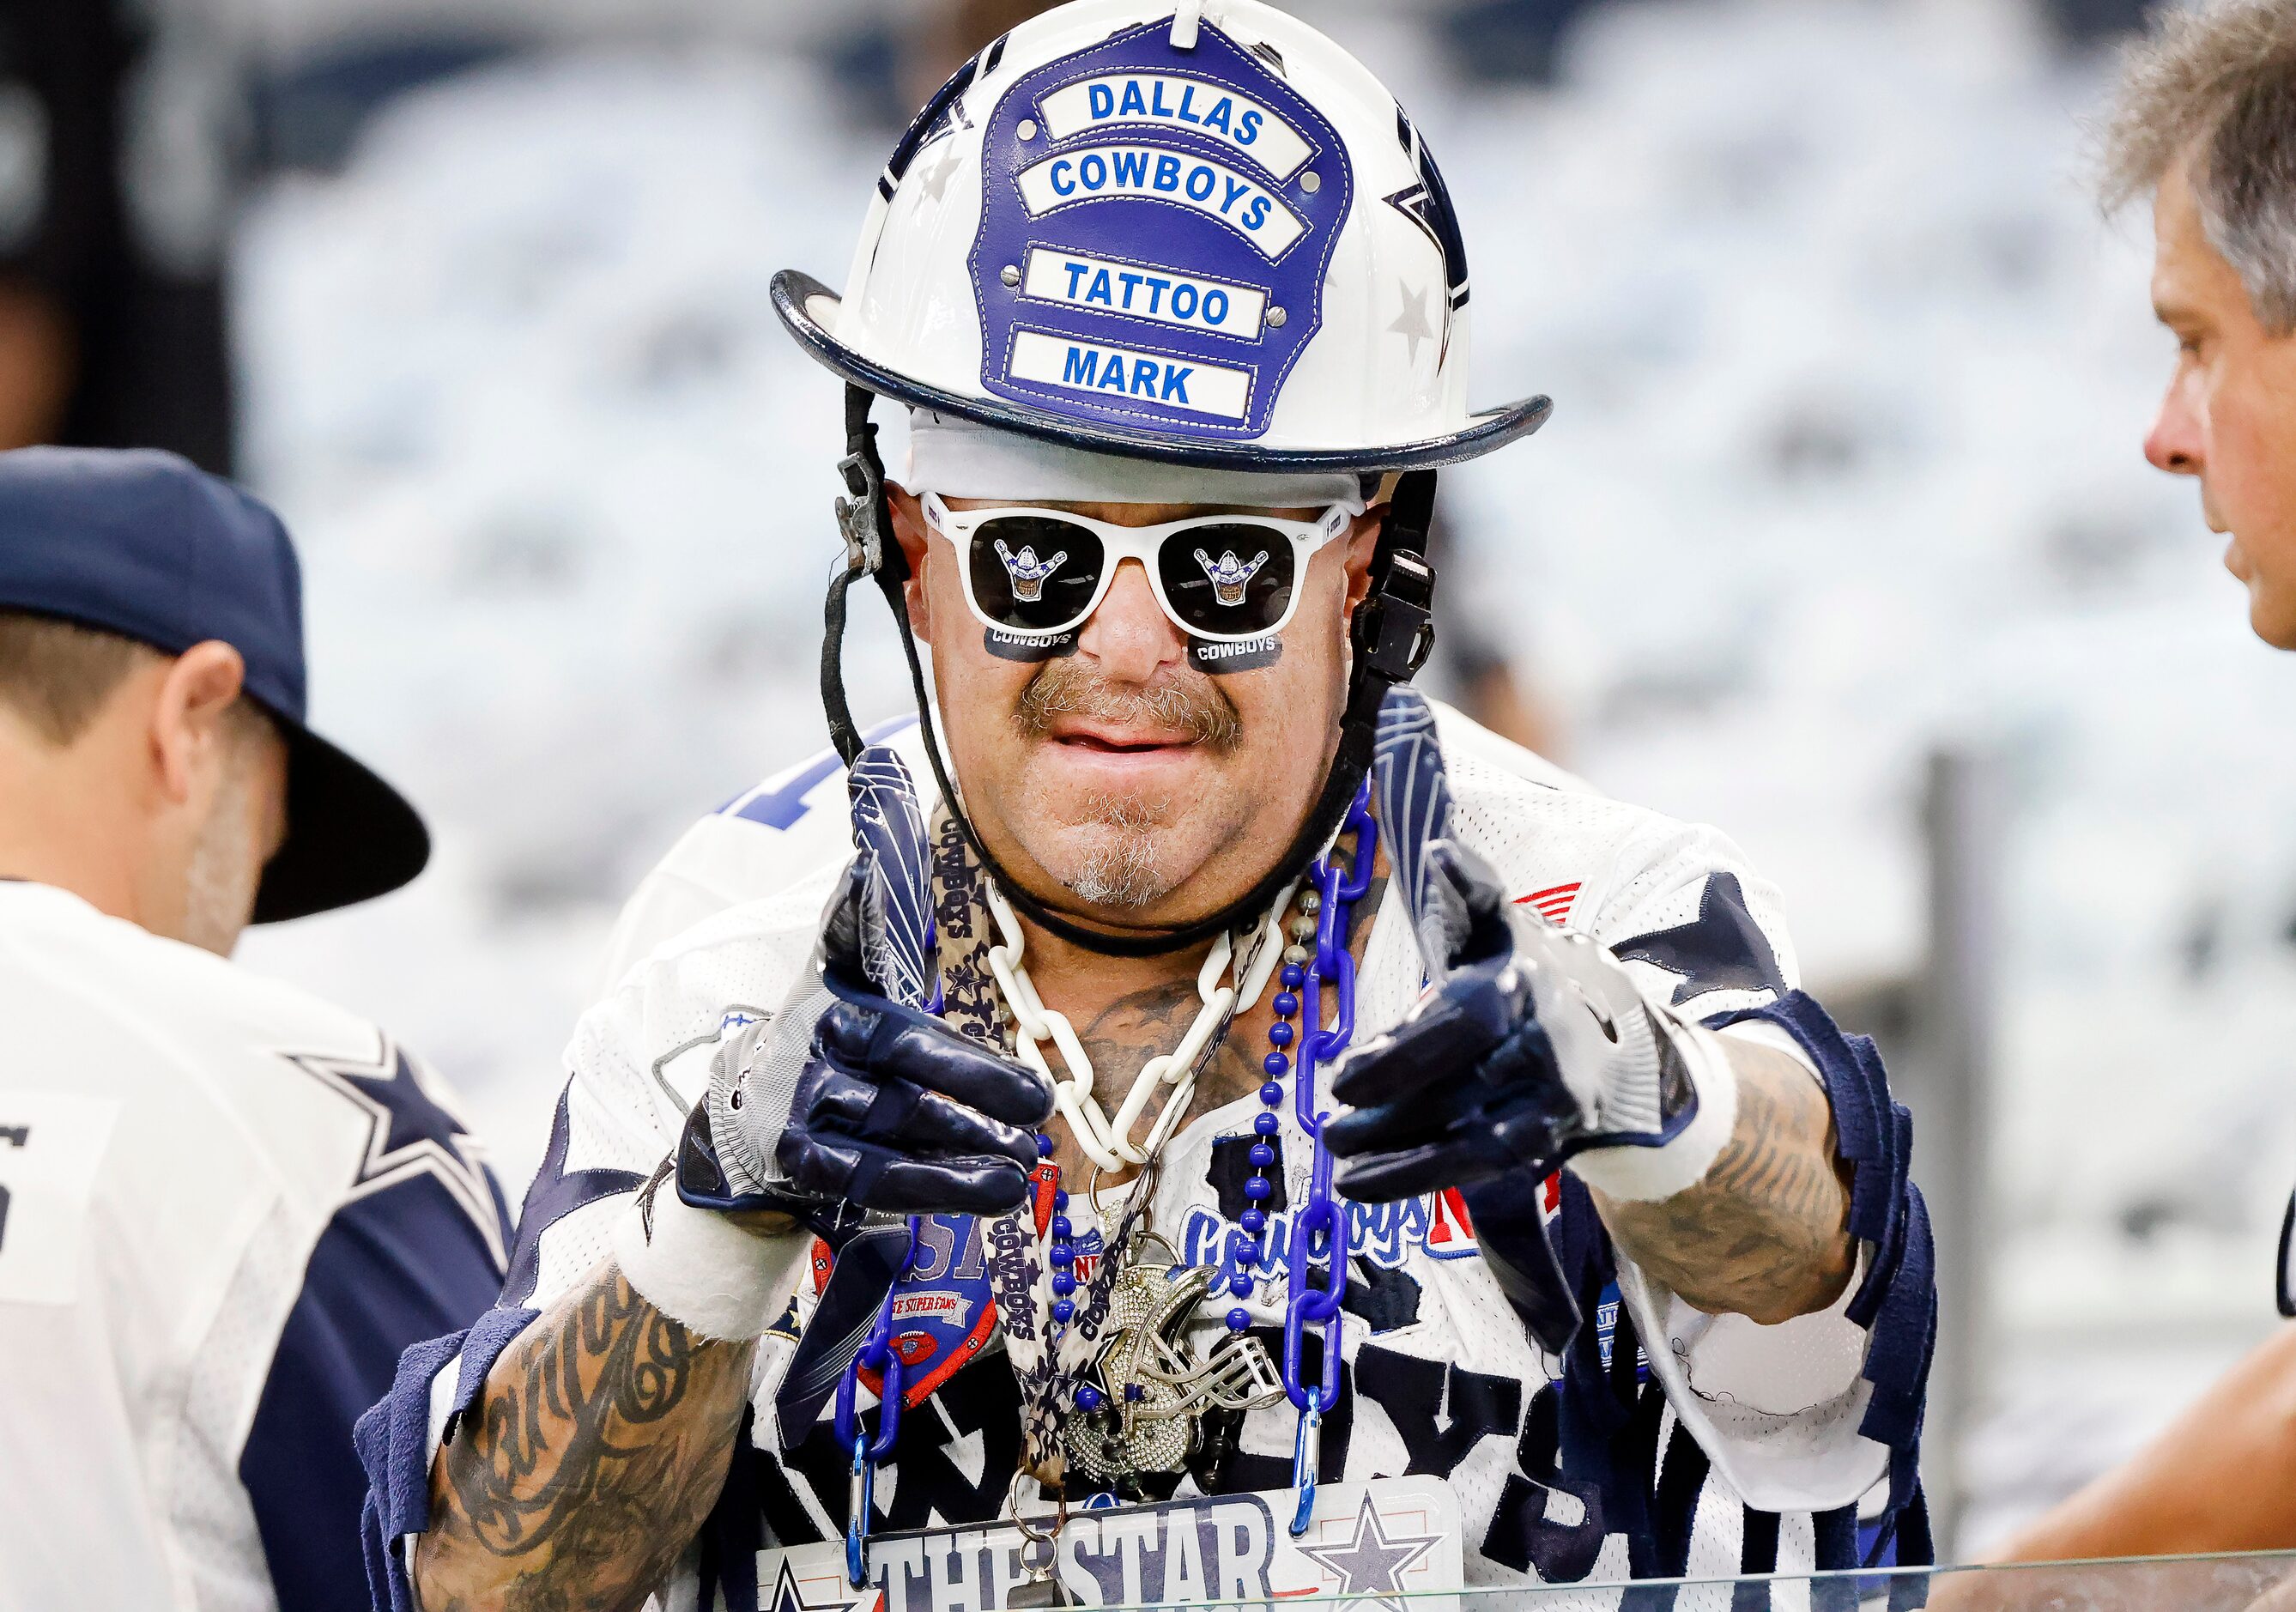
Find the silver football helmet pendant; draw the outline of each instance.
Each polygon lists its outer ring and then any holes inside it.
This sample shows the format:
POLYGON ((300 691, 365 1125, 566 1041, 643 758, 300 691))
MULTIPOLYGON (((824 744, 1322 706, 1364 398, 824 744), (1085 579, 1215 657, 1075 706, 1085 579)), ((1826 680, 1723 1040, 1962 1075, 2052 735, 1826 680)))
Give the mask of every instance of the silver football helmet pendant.
POLYGON ((1217 565, 1201 547, 1194 550, 1194 557, 1212 584, 1217 603, 1225 607, 1234 607, 1244 604, 1248 584, 1270 557, 1266 550, 1261 551, 1249 565, 1241 563, 1234 551, 1225 551, 1217 565))
POLYGON ((1186 1327, 1223 1276, 1218 1266, 1180 1266, 1160 1238, 1143 1237, 1134 1244, 1137 1256, 1115 1279, 1109 1298, 1109 1337, 1091 1373, 1105 1398, 1097 1411, 1073 1413, 1062 1428, 1062 1442, 1075 1471, 1093 1485, 1120 1491, 1144 1475, 1179 1473, 1202 1443, 1202 1415, 1213 1410, 1244 1411, 1266 1407, 1283 1397, 1284 1388, 1259 1340, 1232 1333, 1222 1336, 1208 1360, 1198 1360, 1186 1337, 1186 1327))
POLYGON ((1057 552, 1049 560, 1039 563, 1033 546, 1024 546, 1016 557, 1002 539, 995 540, 994 548, 1011 578, 1015 599, 1020 602, 1039 601, 1045 582, 1065 563, 1068 556, 1065 551, 1057 552))

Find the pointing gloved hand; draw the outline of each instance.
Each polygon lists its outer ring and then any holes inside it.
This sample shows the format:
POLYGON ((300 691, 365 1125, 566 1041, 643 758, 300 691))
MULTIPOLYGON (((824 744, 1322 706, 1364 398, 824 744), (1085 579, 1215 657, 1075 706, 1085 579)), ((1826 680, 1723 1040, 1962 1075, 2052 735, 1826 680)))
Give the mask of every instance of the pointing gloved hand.
POLYGON ((1324 1135, 1342 1165, 1334 1184, 1347 1197, 1373 1202, 1399 1199, 1523 1171, 1542 1177, 1568 1160, 1582 1178, 1617 1198, 1667 1197, 1700 1180, 1731 1134, 1736 1094, 1726 1056, 1710 1035, 1648 1004, 1622 964, 1590 938, 1554 928, 1507 901, 1493 871, 1474 853, 1447 841, 1429 849, 1429 898, 1449 952, 1449 966, 1395 1030, 1368 1040, 1347 1056, 1335 1074, 1332 1095, 1347 1108, 1327 1122, 1324 1135))
POLYGON ((772 1209, 807 1218, 840 1203, 881 1212, 1003 1213, 1023 1203, 1037 1152, 1032 1133, 1054 1110, 1053 1090, 1044 1076, 973 1041, 927 1013, 898 1004, 873 987, 862 961, 881 940, 871 930, 882 918, 870 895, 867 852, 850 869, 827 909, 815 966, 804 971, 783 1011, 725 1044, 712 1065, 710 1088, 690 1120, 677 1155, 678 1195, 690 1204, 721 1210, 772 1209))

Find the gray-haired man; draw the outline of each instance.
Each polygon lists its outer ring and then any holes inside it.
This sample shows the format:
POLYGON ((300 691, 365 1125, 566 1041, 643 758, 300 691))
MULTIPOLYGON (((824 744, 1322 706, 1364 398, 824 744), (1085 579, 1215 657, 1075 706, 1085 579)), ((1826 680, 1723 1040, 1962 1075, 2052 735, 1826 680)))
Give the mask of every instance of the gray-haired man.
MULTIPOLYGON (((2144 450, 2159 469, 2199 479, 2209 526, 2229 536, 2224 563, 2249 588, 2251 628, 2269 645, 2296 649, 2296 4, 2288 0, 2237 0, 2161 17, 2150 36, 2133 46, 2110 136, 2105 201, 2115 207, 2152 191, 2157 237, 2152 295, 2157 317, 2178 338, 2177 364, 2144 450)), ((2296 1547, 2296 1327, 2258 1348, 2142 1454, 2072 1497, 2016 1539, 2005 1556, 2021 1560, 2296 1547)), ((2282 1309, 2290 1313, 2288 1280, 2284 1271, 2282 1309)))

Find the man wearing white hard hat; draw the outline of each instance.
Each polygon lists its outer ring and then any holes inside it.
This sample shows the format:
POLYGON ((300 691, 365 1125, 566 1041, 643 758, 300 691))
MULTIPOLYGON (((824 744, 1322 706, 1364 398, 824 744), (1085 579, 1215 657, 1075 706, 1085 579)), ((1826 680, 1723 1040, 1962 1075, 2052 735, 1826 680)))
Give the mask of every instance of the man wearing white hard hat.
POLYGON ((1428 648, 1433 471, 1534 432, 1545 399, 1473 413, 1465 401, 1470 284, 1453 209, 1415 127, 1362 66, 1310 29, 1258 1, 1074 0, 992 43, 932 99, 883 170, 845 296, 791 273, 774 290, 791 333, 847 384, 846 571, 832 590, 823 692, 836 752, 736 801, 720 827, 750 837, 624 928, 660 939, 576 1029, 551 1155, 525 1206, 512 1287, 472 1330, 408 1353, 393 1394, 364 1421, 378 1588, 391 1607, 511 1604, 577 1590, 588 1606, 988 1608, 1406 1594, 1491 1585, 1836 1568, 1928 1553, 1915 1449, 1934 1312, 1927 1226, 1906 1174, 1910 1130, 1872 1054, 1802 994, 1774 893, 1722 835, 1610 800, 1407 688, 1428 648), (849 587, 873 579, 901 625, 922 720, 858 732, 836 666, 849 587), (910 412, 905 469, 888 481, 868 415, 880 397, 910 412))

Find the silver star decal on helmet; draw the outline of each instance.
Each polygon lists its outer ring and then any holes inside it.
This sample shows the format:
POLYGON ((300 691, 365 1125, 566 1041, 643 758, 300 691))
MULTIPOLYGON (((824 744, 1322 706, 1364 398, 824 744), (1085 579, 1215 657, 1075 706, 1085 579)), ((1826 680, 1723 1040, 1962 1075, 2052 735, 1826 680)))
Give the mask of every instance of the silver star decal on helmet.
POLYGON ((1398 281, 1402 307, 1398 318, 1386 329, 1404 335, 1408 342, 1411 362, 1415 366, 1421 343, 1434 337, 1436 333, 1429 318, 1428 292, 1411 287, 1406 282, 1398 281))
POLYGON ((939 148, 930 164, 919 173, 920 182, 927 197, 937 204, 944 200, 946 190, 958 166, 954 139, 945 139, 938 144, 939 148))

